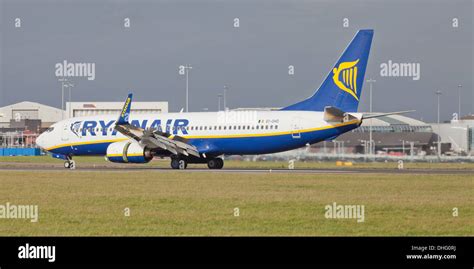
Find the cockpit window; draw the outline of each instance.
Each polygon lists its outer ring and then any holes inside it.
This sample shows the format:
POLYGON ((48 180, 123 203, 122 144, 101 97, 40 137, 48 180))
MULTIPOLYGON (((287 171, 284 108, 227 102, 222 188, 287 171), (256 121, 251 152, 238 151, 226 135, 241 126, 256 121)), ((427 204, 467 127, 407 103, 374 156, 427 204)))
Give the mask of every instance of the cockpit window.
POLYGON ((52 132, 54 129, 54 127, 50 127, 46 129, 46 132, 52 132))

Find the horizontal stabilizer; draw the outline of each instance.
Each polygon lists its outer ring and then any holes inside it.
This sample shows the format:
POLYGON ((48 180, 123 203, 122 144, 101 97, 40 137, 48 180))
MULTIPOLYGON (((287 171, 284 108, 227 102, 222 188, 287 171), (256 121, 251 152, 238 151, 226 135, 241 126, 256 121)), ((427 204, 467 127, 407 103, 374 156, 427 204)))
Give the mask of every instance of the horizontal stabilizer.
POLYGON ((401 114, 413 112, 416 110, 408 110, 406 111, 391 112, 387 113, 371 113, 363 114, 362 118, 363 120, 366 119, 381 117, 385 116, 401 114))
POLYGON ((353 120, 357 118, 349 113, 347 113, 335 107, 329 106, 328 106, 324 108, 324 120, 327 122, 345 122, 353 120))

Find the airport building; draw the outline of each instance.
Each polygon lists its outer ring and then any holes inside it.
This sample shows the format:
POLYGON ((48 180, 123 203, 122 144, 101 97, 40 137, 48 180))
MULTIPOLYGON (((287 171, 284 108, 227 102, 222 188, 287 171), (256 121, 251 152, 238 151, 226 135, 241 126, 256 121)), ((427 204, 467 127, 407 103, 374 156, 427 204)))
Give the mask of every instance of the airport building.
POLYGON ((363 121, 361 126, 349 132, 343 134, 332 141, 321 142, 314 145, 312 151, 332 153, 361 154, 368 154, 372 152, 379 155, 424 155, 432 153, 433 149, 432 145, 435 135, 431 125, 427 123, 402 115, 388 115, 390 116, 381 117, 363 121), (373 143, 370 143, 370 134, 372 131, 372 139, 373 143))
MULTIPOLYGON (((116 115, 120 113, 123 106, 123 102, 66 102, 66 114, 65 118, 76 117, 99 115, 109 114, 116 115)), ((131 115, 141 114, 168 113, 168 102, 140 102, 134 101, 131 111, 131 115)))
POLYGON ((52 124, 62 119, 63 110, 53 107, 34 102, 25 101, 3 107, 0 107, 0 132, 6 132, 5 128, 11 131, 22 129, 39 132, 41 128, 47 128, 52 124))
POLYGON ((459 120, 451 120, 450 122, 446 122, 438 124, 432 124, 433 131, 440 136, 441 144, 448 145, 448 154, 461 155, 474 155, 474 115, 470 115, 463 117, 459 120))
POLYGON ((414 156, 437 155, 438 151, 438 141, 440 142, 441 152, 443 156, 474 156, 474 115, 466 116, 460 119, 442 123, 427 123, 402 115, 389 115, 391 116, 382 117, 364 121, 360 127, 344 134, 331 141, 321 142, 316 144, 311 147, 311 151, 316 153, 357 154, 368 154, 371 152, 378 155, 403 156, 414 156), (372 128, 372 143, 370 143, 370 131, 372 128))
MULTIPOLYGON (((69 115, 76 117, 109 114, 114 114, 118 116, 123 106, 123 102, 78 102, 66 103, 66 111, 60 109, 34 102, 25 101, 0 108, 0 150, 0 155, 28 155, 32 152, 38 153, 38 151, 29 151, 28 148, 36 148, 35 139, 40 133, 53 124, 63 119, 67 119, 69 115), (19 151, 22 147, 25 151, 19 151)), ((159 113, 164 113, 168 112, 168 102, 133 102, 132 114, 159 113)))
POLYGON ((60 109, 34 102, 25 101, 0 108, 0 155, 30 155, 32 152, 39 155, 39 151, 35 150, 27 150, 24 148, 32 148, 36 147, 35 142, 36 138, 40 132, 61 119, 63 110, 60 109), (25 149, 24 153, 20 148, 25 149))

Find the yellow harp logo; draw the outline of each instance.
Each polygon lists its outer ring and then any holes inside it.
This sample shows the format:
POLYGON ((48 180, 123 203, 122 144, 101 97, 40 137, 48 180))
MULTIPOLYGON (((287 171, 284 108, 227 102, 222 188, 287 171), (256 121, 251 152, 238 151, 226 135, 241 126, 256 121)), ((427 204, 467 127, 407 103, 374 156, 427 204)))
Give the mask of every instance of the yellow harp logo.
POLYGON ((353 96, 357 100, 359 100, 357 96, 357 77, 358 69, 356 65, 359 61, 359 58, 355 61, 351 62, 344 62, 340 63, 338 67, 333 69, 333 81, 341 90, 345 91, 353 96))

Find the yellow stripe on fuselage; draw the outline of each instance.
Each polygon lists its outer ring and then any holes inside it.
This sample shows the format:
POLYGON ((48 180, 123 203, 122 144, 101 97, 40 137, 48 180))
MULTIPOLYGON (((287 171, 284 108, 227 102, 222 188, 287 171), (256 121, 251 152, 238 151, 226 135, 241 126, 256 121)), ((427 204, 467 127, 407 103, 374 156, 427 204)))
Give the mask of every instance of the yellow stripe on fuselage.
MULTIPOLYGON (((288 131, 277 132, 256 134, 239 134, 217 135, 181 135, 180 137, 187 139, 201 139, 224 138, 235 138, 256 137, 260 137, 275 136, 292 134, 297 133, 304 133, 323 130, 335 128, 360 123, 360 120, 354 120, 343 123, 312 128, 296 130, 288 131)), ((101 140, 91 141, 71 143, 67 144, 62 144, 51 147, 46 149, 48 151, 59 148, 64 147, 80 145, 86 145, 104 143, 109 143, 124 141, 130 138, 117 138, 119 139, 101 140)), ((173 135, 169 137, 171 139, 175 136, 173 135)))

